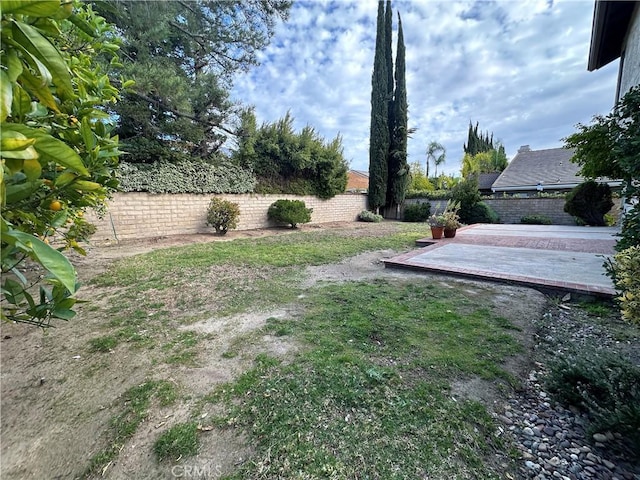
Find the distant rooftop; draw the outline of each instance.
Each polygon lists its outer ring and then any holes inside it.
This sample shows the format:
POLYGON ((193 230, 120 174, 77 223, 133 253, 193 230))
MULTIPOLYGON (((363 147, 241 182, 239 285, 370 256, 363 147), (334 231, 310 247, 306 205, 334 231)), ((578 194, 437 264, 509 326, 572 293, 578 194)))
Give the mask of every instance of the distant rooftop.
POLYGON ((574 153, 573 149, 558 148, 539 150, 533 150, 527 145, 523 145, 515 156, 493 184, 492 189, 496 191, 536 189, 539 183, 542 187, 559 188, 571 188, 585 180, 578 174, 579 166, 570 160, 574 153))

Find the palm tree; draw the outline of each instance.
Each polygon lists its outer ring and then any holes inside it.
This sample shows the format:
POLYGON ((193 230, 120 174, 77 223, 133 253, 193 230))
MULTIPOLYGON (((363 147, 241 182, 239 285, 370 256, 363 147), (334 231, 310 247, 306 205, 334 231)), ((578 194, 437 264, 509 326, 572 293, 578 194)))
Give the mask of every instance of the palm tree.
POLYGON ((437 178, 437 167, 445 162, 446 150, 444 146, 436 141, 433 141, 429 143, 426 153, 427 157, 426 173, 427 179, 429 176, 429 165, 430 161, 433 161, 435 168, 435 175, 437 178))

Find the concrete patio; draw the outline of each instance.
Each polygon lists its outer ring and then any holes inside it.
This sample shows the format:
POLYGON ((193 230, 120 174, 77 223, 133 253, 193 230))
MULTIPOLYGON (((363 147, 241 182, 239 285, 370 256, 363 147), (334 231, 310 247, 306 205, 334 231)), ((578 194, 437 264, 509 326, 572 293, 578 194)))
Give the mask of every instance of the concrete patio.
POLYGON ((487 280, 506 282, 547 290, 554 290, 608 297, 614 296, 615 292, 611 279, 605 275, 603 264, 606 258, 613 254, 618 229, 611 227, 594 227, 531 225, 476 224, 458 230, 456 237, 449 239, 434 240, 430 238, 419 239, 416 243, 421 248, 384 261, 386 268, 401 268, 449 274, 487 280))

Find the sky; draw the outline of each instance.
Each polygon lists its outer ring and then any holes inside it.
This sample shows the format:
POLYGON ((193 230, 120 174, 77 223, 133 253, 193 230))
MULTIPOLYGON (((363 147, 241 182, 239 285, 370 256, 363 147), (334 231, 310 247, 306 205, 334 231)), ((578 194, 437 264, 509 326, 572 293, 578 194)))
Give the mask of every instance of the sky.
MULTIPOLYGON (((594 2, 579 0, 443 1, 421 0, 393 0, 394 24, 393 40, 394 58, 397 39, 397 12, 401 14, 406 51, 406 68, 409 127, 417 130, 408 141, 408 161, 425 165, 427 144, 435 139, 446 147, 446 160, 438 172, 459 176, 469 122, 479 123, 479 130, 491 132, 504 144, 509 161, 521 145, 529 145, 534 150, 562 147, 562 138, 574 132, 576 123, 588 124, 594 115, 609 113, 614 103, 618 60, 592 73, 587 68, 594 2)), ((345 156, 352 169, 368 171, 371 83, 375 43, 377 0, 308 1, 294 0, 289 19, 278 24, 270 45, 260 53, 260 64, 235 79, 232 97, 246 105, 254 105, 258 122, 274 122, 290 111, 297 131, 308 124, 328 140, 342 135, 345 156)))

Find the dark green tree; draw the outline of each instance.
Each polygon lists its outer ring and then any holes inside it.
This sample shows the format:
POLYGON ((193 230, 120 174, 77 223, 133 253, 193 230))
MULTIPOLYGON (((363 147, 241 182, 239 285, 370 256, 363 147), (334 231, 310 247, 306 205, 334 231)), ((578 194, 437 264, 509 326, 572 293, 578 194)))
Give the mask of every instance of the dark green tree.
POLYGON ((388 126, 390 134, 390 142, 393 142, 394 120, 394 106, 393 102, 394 94, 394 73, 392 53, 392 14, 391 1, 387 0, 385 10, 385 60, 387 72, 387 90, 388 112, 388 126))
POLYGON ((623 219, 621 236, 616 245, 616 250, 621 251, 630 247, 640 245, 640 174, 640 85, 632 88, 621 98, 611 113, 605 116, 595 116, 591 125, 577 124, 578 131, 564 139, 566 147, 576 149, 572 161, 580 165, 580 174, 591 179, 602 177, 613 179, 622 179, 624 183, 623 190, 625 201, 629 207, 623 219))
POLYGON ((400 15, 398 13, 398 36, 396 58, 395 81, 395 91, 393 103, 393 118, 389 162, 389 168, 388 207, 392 209, 403 203, 410 179, 407 157, 408 111, 405 66, 405 50, 402 26, 400 15))
POLYGON ((386 42, 384 2, 379 0, 378 5, 376 42, 372 79, 371 114, 369 160, 369 181, 368 196, 369 208, 376 212, 386 204, 388 173, 388 158, 390 142, 389 127, 388 68, 385 59, 385 46, 386 42))
POLYGON ((135 85, 112 110, 120 120, 118 132, 129 154, 127 160, 134 162, 149 162, 162 159, 172 161, 195 157, 206 159, 214 158, 227 137, 235 133, 232 126, 236 111, 229 97, 233 73, 246 70, 257 63, 257 53, 270 42, 278 18, 286 18, 291 2, 287 0, 233 0, 223 1, 201 0, 188 1, 108 0, 104 2, 96 2, 96 7, 107 20, 115 24, 122 39, 122 74, 137 81, 135 85))
POLYGON ((598 183, 593 180, 589 180, 576 186, 567 195, 564 211, 575 217, 577 217, 584 221, 587 225, 594 226, 605 226, 606 222, 604 216, 614 205, 610 188, 606 183, 598 183))
POLYGON ((342 139, 339 135, 331 141, 324 141, 313 127, 307 125, 298 134, 293 127, 294 119, 289 112, 281 119, 272 123, 265 123, 257 129, 255 116, 252 109, 247 109, 242 112, 238 138, 238 148, 233 157, 238 164, 253 171, 257 179, 256 193, 285 193, 305 195, 315 195, 321 198, 329 198, 343 192, 346 187, 348 165, 343 155, 342 139))
POLYGON ((488 132, 478 132, 478 121, 474 127, 470 121, 469 125, 467 142, 463 146, 465 154, 475 155, 479 153, 487 152, 495 149, 493 141, 493 132, 490 136, 488 132))

